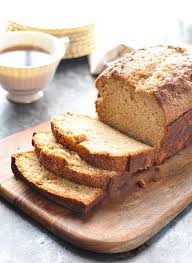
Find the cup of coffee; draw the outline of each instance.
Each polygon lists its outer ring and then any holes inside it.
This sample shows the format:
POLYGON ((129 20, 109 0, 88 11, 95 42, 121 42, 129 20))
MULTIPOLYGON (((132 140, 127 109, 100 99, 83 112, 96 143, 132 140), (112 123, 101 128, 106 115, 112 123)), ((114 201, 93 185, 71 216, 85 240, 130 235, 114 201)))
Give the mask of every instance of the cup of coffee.
POLYGON ((16 32, 8 32, 0 35, 0 84, 7 92, 8 99, 17 103, 30 103, 37 100, 43 96, 43 89, 46 87, 53 77, 60 60, 64 57, 65 52, 70 40, 66 37, 60 39, 51 35, 42 32, 20 31, 16 32))

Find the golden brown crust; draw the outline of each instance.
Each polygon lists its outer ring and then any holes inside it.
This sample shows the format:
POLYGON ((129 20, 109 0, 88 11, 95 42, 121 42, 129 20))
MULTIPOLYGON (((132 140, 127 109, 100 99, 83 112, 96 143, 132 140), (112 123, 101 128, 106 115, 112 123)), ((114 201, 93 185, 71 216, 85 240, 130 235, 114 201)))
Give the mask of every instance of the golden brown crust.
MULTIPOLYGON (((52 172, 58 175, 63 176, 68 179, 75 182, 83 185, 90 186, 98 188, 100 188, 104 191, 110 196, 112 196, 116 190, 120 191, 121 187, 126 183, 130 176, 130 173, 126 172, 111 176, 98 175, 96 176, 91 176, 88 174, 83 173, 72 170, 72 167, 68 168, 65 159, 59 159, 59 156, 55 156, 50 154, 50 152, 48 153, 41 148, 39 146, 36 142, 34 138, 34 137, 36 133, 33 134, 32 144, 34 147, 34 149, 39 160, 43 167, 52 172)), ((136 164, 131 164, 134 165, 136 164)))
POLYGON ((96 81, 96 86, 99 91, 102 87, 107 79, 124 80, 130 85, 135 88, 135 92, 140 92, 145 91, 153 94, 162 109, 164 113, 165 126, 167 126, 185 113, 191 109, 192 101, 192 56, 186 49, 170 46, 158 46, 140 49, 139 49, 129 53, 124 57, 119 60, 100 74, 96 81))
MULTIPOLYGON (((110 183, 108 189, 108 195, 109 197, 113 197, 116 196, 117 193, 121 193, 122 190, 124 186, 125 185, 130 181, 133 174, 129 173, 125 173, 122 175, 111 178, 110 183)), ((135 186, 134 184, 133 188, 135 186)))
POLYGON ((108 176, 102 175, 92 176, 87 173, 82 173, 84 172, 77 171, 71 167, 68 167, 64 164, 63 159, 58 157, 52 156, 45 151, 43 149, 40 153, 39 160, 42 165, 48 170, 58 175, 63 176, 68 179, 75 182, 83 185, 90 186, 103 189, 103 190, 107 190, 110 179, 110 177, 108 176))
POLYGON ((148 168, 148 167, 152 166, 153 160, 153 149, 149 147, 149 149, 144 151, 144 152, 131 156, 114 156, 104 153, 101 152, 100 154, 96 153, 96 154, 91 152, 85 147, 82 145, 75 143, 74 142, 71 137, 66 134, 64 134, 55 124, 54 126, 54 122, 51 122, 51 125, 52 131, 57 141, 61 144, 67 147, 72 150, 77 151, 79 155, 89 163, 95 166, 106 170, 110 170, 120 172, 120 173, 125 172, 134 173, 139 170, 143 170, 148 168))
POLYGON ((109 196, 113 195, 113 194, 116 190, 120 190, 120 189, 127 181, 130 176, 130 173, 126 173, 126 172, 115 176, 109 177, 111 176, 105 176, 101 175, 96 177, 90 176, 87 174, 80 173, 76 171, 66 167, 66 166, 62 168, 63 164, 62 163, 62 159, 60 165, 58 158, 57 160, 53 157, 49 155, 48 156, 46 152, 42 151, 41 152, 39 158, 41 164, 48 170, 54 173, 64 177, 79 184, 94 187, 99 188, 106 192, 109 196))
MULTIPOLYGON (((192 104, 192 82, 187 80, 183 77, 175 77, 174 80, 167 80, 166 84, 158 88, 152 92, 155 97, 157 102, 161 108, 164 114, 165 126, 168 126, 179 118, 186 112, 190 110, 191 110, 192 104)), ((192 74, 192 67, 191 70, 186 73, 191 74, 192 74)))
MULTIPOLYGON (((164 135, 158 150, 155 155, 156 163, 160 163, 164 160, 177 152, 187 145, 191 139, 192 135, 192 126, 191 122, 192 116, 191 112, 192 110, 192 55, 185 49, 168 46, 156 46, 158 47, 153 47, 136 50, 122 58, 103 72, 96 80, 96 88, 103 93, 105 88, 105 83, 108 79, 113 80, 123 80, 134 89, 134 92, 145 94, 149 94, 153 96, 162 112, 164 135)), ((99 103, 96 101, 96 110, 99 116, 101 110, 99 103)))
POLYGON ((107 190, 112 176, 115 176, 114 171, 113 175, 110 171, 106 171, 106 173, 99 173, 97 170, 97 174, 95 171, 94 177, 92 172, 89 172, 89 170, 83 172, 79 168, 78 171, 72 166, 69 166, 67 160, 66 162, 65 156, 57 155, 57 156, 39 146, 34 137, 36 135, 34 134, 33 133, 32 144, 34 147, 35 152, 42 166, 46 168, 48 170, 56 174, 64 177, 70 180, 80 184, 93 187, 100 188, 104 190, 107 190))
MULTIPOLYGON (((64 155, 60 155, 53 152, 47 150, 47 147, 43 146, 38 139, 41 134, 50 136, 48 132, 41 132, 33 134, 32 143, 34 147, 37 156, 39 160, 43 167, 52 172, 56 174, 64 177, 70 180, 83 185, 95 187, 100 188, 105 191, 111 196, 115 190, 119 190, 122 186, 128 179, 130 177, 130 173, 119 173, 102 170, 100 174, 98 169, 94 174, 89 170, 89 166, 87 166, 83 172, 67 162, 64 155)), ((44 137, 44 141, 45 139, 47 137, 44 137)))
POLYGON ((192 137, 192 110, 190 110, 174 122, 168 126, 167 125, 166 130, 164 138, 158 151, 156 155, 156 163, 159 164, 164 160, 169 157, 173 155, 186 146, 191 143, 192 137))
POLYGON ((154 151, 143 151, 134 156, 130 156, 129 163, 129 169, 130 173, 134 173, 140 170, 144 170, 142 169, 138 169, 138 167, 145 167, 145 169, 151 167, 153 165, 154 155, 154 151))
MULTIPOLYGON (((94 166, 99 167, 103 169, 110 170, 118 171, 121 172, 126 170, 127 164, 127 157, 117 156, 117 158, 106 154, 106 153, 95 154, 91 152, 88 151, 88 149, 79 144, 78 147, 78 154, 89 163, 90 163, 94 166)), ((72 141, 70 136, 68 136, 58 129, 54 124, 55 123, 51 123, 51 125, 52 131, 57 141, 61 144, 72 150, 76 151, 77 149, 77 144, 72 141)))
POLYGON ((71 198, 65 198, 46 191, 41 188, 38 187, 38 185, 34 184, 33 183, 28 181, 22 173, 21 174, 16 164, 17 153, 16 155, 12 155, 11 160, 11 167, 13 174, 14 172, 15 177, 20 179, 32 188, 45 196, 49 199, 50 199, 59 204, 65 207, 74 212, 78 213, 85 214, 94 206, 100 202, 104 199, 106 194, 104 192, 100 193, 98 193, 97 198, 88 204, 86 204, 79 200, 71 198))

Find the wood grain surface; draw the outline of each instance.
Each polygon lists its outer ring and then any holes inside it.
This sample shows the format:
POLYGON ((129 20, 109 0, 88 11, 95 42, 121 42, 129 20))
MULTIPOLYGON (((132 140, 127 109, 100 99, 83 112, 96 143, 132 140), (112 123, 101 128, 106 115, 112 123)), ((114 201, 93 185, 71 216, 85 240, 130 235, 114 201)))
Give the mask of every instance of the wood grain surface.
POLYGON ((17 207, 36 220, 52 232, 62 238, 76 245, 86 249, 98 252, 115 253, 126 251, 136 248, 150 238, 171 220, 188 205, 192 202, 192 165, 191 161, 192 151, 192 146, 190 146, 162 165, 158 169, 164 176, 163 180, 152 183, 145 189, 131 193, 127 193, 122 201, 115 200, 106 202, 99 206, 87 217, 81 217, 74 215, 62 207, 53 203, 30 189, 24 184, 14 178, 10 168, 10 164, 11 154, 31 149, 31 138, 34 131, 47 129, 48 123, 44 123, 6 138, 0 142, 0 165, 1 169, 0 180, 0 195, 17 207))

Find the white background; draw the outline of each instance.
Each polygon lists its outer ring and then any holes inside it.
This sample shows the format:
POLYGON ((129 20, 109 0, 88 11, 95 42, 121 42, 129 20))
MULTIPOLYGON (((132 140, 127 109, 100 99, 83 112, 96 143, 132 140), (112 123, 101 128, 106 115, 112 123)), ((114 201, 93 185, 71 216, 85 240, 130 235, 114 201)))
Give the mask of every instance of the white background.
POLYGON ((170 0, 99 0, 53 0, 49 1, 39 0, 30 0, 32 1, 22 0, 17 1, 11 0, 0 0, 1 11, 0 20, 0 31, 4 30, 5 26, 5 21, 10 18, 19 20, 19 19, 35 25, 39 25, 47 27, 58 27, 77 26, 79 23, 96 22, 98 26, 99 36, 99 45, 110 45, 117 42, 130 43, 139 46, 145 44, 152 44, 161 43, 165 41, 173 42, 178 36, 178 27, 177 18, 180 16, 192 22, 192 14, 191 1, 183 0, 176 1, 170 0))

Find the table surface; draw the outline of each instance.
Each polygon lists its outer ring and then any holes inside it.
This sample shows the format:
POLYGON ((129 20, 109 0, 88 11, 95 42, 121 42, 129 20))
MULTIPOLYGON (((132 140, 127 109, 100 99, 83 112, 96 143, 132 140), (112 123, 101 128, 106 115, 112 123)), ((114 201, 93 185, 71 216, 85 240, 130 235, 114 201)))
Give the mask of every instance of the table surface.
MULTIPOLYGON (((133 251, 114 255, 98 254, 83 250, 59 239, 28 217, 2 199, 0 199, 0 263, 42 263, 85 262, 118 262, 159 263, 163 262, 174 263, 187 263, 192 262, 192 205, 187 208, 174 220, 153 238, 137 249, 133 251)), ((69 111, 94 114, 94 102, 96 95, 96 91, 94 87, 94 78, 90 75, 86 57, 74 60, 63 61, 59 66, 53 81, 45 91, 44 97, 39 101, 29 105, 17 105, 6 100, 4 91, 0 88, 0 139, 48 119, 53 115, 64 111, 69 111)))

